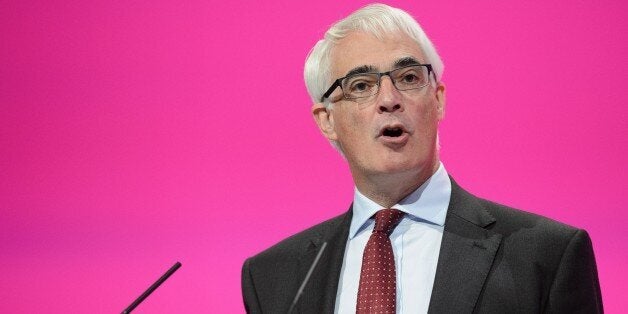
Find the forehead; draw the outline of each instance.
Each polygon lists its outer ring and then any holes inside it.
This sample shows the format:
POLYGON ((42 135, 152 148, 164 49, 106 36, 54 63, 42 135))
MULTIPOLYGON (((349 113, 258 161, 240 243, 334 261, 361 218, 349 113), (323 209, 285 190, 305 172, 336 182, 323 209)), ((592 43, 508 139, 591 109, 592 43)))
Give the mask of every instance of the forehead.
POLYGON ((368 66, 378 71, 387 71, 391 69, 396 61, 404 58, 411 57, 422 63, 426 63, 425 58, 417 43, 408 36, 404 34, 388 34, 380 39, 370 34, 358 31, 349 34, 338 42, 331 50, 331 73, 333 78, 345 76, 348 71, 357 67, 368 66))

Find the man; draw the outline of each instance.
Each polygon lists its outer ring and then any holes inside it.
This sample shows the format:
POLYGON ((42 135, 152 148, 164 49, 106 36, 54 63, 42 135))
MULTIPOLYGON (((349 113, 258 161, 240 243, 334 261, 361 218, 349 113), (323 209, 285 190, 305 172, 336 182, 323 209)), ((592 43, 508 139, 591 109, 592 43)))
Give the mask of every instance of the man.
POLYGON ((444 68, 432 44, 415 20, 403 11, 383 5, 371 5, 357 11, 334 25, 311 51, 305 65, 305 80, 314 103, 312 111, 318 127, 347 160, 356 187, 353 203, 348 212, 289 238, 246 261, 241 275, 245 307, 250 313, 286 313, 296 299, 294 312, 307 313, 602 313, 601 297, 592 247, 587 232, 557 222, 480 199, 463 190, 448 175, 438 155, 438 125, 445 113, 445 87, 440 79, 444 68), (297 292, 304 281, 303 294, 296 298, 297 292))

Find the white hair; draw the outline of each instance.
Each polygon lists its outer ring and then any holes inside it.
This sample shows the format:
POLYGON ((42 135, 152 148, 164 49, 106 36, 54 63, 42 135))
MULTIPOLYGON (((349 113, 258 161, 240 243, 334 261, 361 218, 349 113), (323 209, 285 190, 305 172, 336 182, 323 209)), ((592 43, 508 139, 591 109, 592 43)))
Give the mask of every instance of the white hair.
POLYGON ((305 83, 313 103, 319 103, 326 90, 332 84, 330 54, 335 44, 353 31, 361 31, 381 39, 387 34, 402 32, 415 41, 423 53, 427 62, 431 64, 435 74, 437 83, 441 78, 445 67, 434 46, 416 20, 405 11, 382 4, 371 4, 356 11, 347 17, 334 24, 325 34, 323 39, 319 40, 310 52, 305 62, 304 75, 305 83))

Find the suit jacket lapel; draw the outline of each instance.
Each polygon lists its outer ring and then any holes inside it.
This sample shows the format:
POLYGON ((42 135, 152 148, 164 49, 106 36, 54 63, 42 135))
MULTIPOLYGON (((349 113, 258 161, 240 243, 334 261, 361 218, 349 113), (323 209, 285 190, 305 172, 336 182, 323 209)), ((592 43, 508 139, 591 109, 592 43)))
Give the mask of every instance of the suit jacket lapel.
POLYGON ((334 309, 339 280, 352 214, 351 207, 348 212, 337 219, 337 223, 331 224, 328 229, 321 232, 318 237, 312 238, 306 253, 299 259, 299 273, 298 271, 299 284, 303 281, 319 250, 324 242, 327 242, 327 246, 304 289, 303 293, 297 305, 298 313, 333 313, 334 309))
POLYGON ((475 197, 463 190, 451 178, 452 186, 452 192, 445 225, 432 295, 428 313, 472 313, 494 260, 495 255, 501 242, 501 235, 494 233, 484 228, 496 221, 475 197))

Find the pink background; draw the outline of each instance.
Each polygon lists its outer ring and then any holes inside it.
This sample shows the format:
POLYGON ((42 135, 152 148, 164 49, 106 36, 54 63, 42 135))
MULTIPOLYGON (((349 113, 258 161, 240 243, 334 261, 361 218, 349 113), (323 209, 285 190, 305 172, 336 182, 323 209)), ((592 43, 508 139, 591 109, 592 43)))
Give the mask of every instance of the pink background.
MULTIPOLYGON (((240 270, 243 259, 310 225, 346 211, 354 189, 345 163, 318 133, 310 114, 310 103, 301 77, 305 54, 331 23, 367 3, 332 1, 242 3, 222 1, 2 1, 0 11, 0 313, 116 313, 123 309, 177 260, 184 266, 137 309, 136 313, 241 313, 240 270)), ((477 195, 547 216, 588 230, 594 242, 606 312, 621 313, 628 305, 625 296, 628 226, 626 186, 627 114, 628 27, 625 1, 566 1, 397 1, 389 3, 406 9, 420 20, 444 59, 448 101, 447 116, 441 127, 442 160, 460 184, 477 195)))

